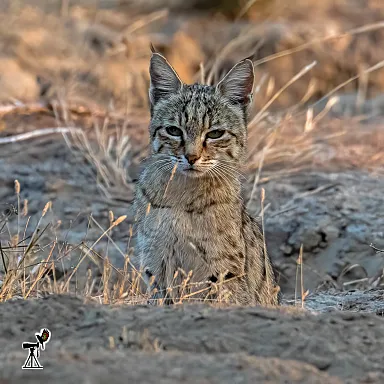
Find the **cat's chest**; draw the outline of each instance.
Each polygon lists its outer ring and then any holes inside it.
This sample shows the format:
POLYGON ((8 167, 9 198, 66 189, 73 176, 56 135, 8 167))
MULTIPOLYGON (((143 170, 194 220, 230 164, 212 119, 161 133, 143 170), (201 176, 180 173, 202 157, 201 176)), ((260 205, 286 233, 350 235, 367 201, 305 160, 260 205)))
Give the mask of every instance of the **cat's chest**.
POLYGON ((236 211, 226 206, 218 206, 207 210, 201 214, 187 212, 178 210, 168 209, 154 210, 148 214, 142 225, 142 229, 140 232, 140 238, 146 244, 150 244, 164 257, 180 258, 190 257, 205 260, 224 259, 231 255, 244 254, 245 250, 242 227, 241 218, 236 211))
MULTIPOLYGON (((205 210, 203 214, 186 212, 181 210, 167 209, 154 209, 150 211, 141 223, 139 233, 139 242, 141 246, 143 260, 149 255, 157 254, 173 272, 178 267, 188 270, 194 270, 199 276, 208 271, 230 270, 237 273, 242 273, 242 267, 245 255, 245 245, 242 228, 241 217, 236 210, 228 206, 217 206, 213 209, 205 210)), ((154 268, 149 261, 143 262, 154 268)))
POLYGON ((220 234, 233 230, 234 227, 240 229, 241 225, 241 217, 238 212, 225 205, 210 207, 202 211, 191 212, 180 209, 167 208, 163 209, 153 209, 146 214, 142 221, 142 227, 159 234, 165 235, 167 234, 174 234, 180 237, 194 237, 203 238, 212 236, 214 234, 220 234))

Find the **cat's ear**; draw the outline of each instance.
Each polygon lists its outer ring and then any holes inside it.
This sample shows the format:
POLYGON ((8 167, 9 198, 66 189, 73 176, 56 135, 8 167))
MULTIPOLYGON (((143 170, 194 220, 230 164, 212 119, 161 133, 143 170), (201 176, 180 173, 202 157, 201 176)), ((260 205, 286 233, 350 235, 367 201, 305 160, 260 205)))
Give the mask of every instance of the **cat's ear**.
POLYGON ((158 53, 153 53, 150 62, 150 85, 149 94, 151 106, 152 108, 161 98, 166 97, 177 92, 182 88, 183 84, 175 71, 172 67, 164 57, 158 53))
POLYGON ((246 107, 250 104, 252 100, 252 96, 254 80, 254 69, 252 61, 248 59, 245 59, 235 65, 228 73, 218 84, 216 88, 218 92, 219 92, 232 103, 239 104, 244 107, 246 107))

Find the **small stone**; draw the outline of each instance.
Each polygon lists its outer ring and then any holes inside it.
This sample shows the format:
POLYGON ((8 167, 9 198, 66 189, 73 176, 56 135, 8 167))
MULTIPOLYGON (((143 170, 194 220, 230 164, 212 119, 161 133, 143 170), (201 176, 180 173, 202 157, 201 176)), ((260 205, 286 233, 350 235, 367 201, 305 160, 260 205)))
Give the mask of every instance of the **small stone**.
POLYGON ((286 255, 291 255, 293 251, 293 247, 289 245, 285 245, 287 244, 280 246, 280 250, 286 255))
POLYGON ((304 245, 304 249, 306 250, 310 250, 317 247, 318 245, 321 241, 321 237, 318 233, 313 230, 308 230, 303 233, 302 238, 301 240, 304 245))
POLYGON ((323 232, 325 233, 327 242, 328 241, 331 241, 337 239, 340 235, 340 229, 334 226, 328 226, 323 228, 323 232))
POLYGON ((319 247, 322 248, 326 248, 328 244, 326 241, 322 241, 319 243, 319 247))

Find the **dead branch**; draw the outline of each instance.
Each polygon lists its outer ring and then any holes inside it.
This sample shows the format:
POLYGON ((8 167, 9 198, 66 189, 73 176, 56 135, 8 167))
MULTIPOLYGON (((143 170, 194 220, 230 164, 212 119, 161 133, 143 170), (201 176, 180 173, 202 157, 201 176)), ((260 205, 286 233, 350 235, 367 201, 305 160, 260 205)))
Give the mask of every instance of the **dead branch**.
POLYGON ((78 134, 83 132, 82 129, 74 127, 58 127, 54 128, 47 128, 39 129, 32 131, 16 135, 0 138, 0 144, 8 144, 28 140, 34 138, 48 135, 61 133, 62 134, 69 133, 73 134, 74 133, 78 134))

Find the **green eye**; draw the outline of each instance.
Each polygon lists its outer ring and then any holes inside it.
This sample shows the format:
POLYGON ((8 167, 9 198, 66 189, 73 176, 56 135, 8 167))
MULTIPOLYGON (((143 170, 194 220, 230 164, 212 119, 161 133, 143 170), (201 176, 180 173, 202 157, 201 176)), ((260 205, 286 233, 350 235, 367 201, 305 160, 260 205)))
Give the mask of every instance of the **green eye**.
POLYGON ((215 130, 208 132, 206 136, 208 138, 213 139, 217 139, 221 137, 222 137, 225 132, 224 130, 215 130))
POLYGON ((169 135, 177 137, 181 137, 183 135, 182 130, 178 128, 173 126, 166 127, 166 131, 169 135))

